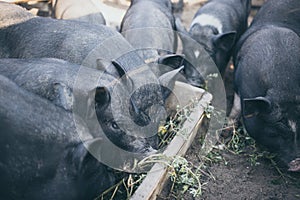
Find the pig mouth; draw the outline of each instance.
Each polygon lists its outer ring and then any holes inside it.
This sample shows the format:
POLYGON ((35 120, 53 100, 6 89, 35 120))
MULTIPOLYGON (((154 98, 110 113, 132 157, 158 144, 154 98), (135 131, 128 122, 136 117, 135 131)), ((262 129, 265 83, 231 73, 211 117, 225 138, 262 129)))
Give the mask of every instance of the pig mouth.
POLYGON ((288 171, 295 172, 300 172, 300 158, 297 158, 293 160, 288 164, 289 168, 288 171))

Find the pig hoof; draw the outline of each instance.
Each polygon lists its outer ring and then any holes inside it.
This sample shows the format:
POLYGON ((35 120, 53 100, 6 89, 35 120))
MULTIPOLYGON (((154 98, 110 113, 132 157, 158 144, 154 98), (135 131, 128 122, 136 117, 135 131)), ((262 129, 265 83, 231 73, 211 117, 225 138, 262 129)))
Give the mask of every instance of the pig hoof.
POLYGON ((289 167, 288 171, 296 172, 300 172, 300 158, 297 158, 295 159, 289 163, 289 167))

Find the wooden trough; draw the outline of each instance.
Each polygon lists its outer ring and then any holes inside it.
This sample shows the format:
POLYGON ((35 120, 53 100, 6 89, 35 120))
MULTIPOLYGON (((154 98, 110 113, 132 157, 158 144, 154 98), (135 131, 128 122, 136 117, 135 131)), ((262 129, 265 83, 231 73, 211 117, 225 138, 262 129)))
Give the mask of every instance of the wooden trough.
MULTIPOLYGON (((212 95, 204 90, 197 88, 191 86, 180 82, 175 82, 174 94, 180 94, 176 97, 185 97, 180 102, 187 105, 190 99, 197 98, 201 100, 196 104, 194 109, 189 118, 194 120, 187 120, 183 123, 182 130, 188 130, 188 134, 185 138, 181 135, 176 135, 169 145, 167 147, 163 153, 166 157, 180 156, 184 156, 194 139, 197 133, 202 121, 204 114, 205 109, 210 103, 212 99, 212 95)), ((156 163, 147 174, 146 177, 138 188, 133 195, 130 200, 152 200, 157 198, 157 196, 161 191, 165 183, 169 179, 168 172, 168 167, 159 163, 156 163)), ((170 95, 172 96, 168 99, 168 103, 170 107, 177 106, 173 103, 177 101, 175 101, 175 95, 170 95)), ((199 134, 205 134, 204 132, 199 134)))

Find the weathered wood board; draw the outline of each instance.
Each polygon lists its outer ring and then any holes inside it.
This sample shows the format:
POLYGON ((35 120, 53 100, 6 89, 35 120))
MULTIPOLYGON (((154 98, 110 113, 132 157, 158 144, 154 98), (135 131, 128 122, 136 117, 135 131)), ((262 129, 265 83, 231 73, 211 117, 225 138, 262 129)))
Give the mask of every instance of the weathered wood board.
MULTIPOLYGON (((185 103, 188 103, 188 101, 191 97, 196 96, 201 100, 197 103, 195 109, 191 114, 189 118, 194 120, 186 120, 183 125, 182 129, 185 129, 189 131, 189 133, 186 138, 180 135, 175 136, 174 138, 163 153, 166 157, 171 157, 176 155, 183 156, 186 152, 190 146, 194 139, 200 126, 202 121, 205 108, 208 106, 212 99, 212 95, 204 91, 204 90, 192 87, 194 91, 191 93, 191 86, 187 86, 179 82, 176 82, 174 90, 176 92, 181 92, 181 96, 186 97, 185 103), (188 96, 188 94, 192 94, 192 96, 188 96)), ((151 200, 156 199, 157 195, 160 193, 164 184, 168 178, 168 171, 167 167, 161 164, 156 163, 147 174, 147 176, 131 198, 131 200, 151 200)), ((173 97, 169 100, 172 102, 173 97)))

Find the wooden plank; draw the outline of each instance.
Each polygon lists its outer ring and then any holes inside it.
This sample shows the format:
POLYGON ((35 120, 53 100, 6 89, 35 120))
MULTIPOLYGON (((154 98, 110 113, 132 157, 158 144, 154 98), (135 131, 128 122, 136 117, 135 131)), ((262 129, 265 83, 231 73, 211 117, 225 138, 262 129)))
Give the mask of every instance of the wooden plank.
MULTIPOLYGON (((187 138, 183 138, 180 134, 174 137, 174 138, 163 153, 165 156, 171 157, 176 155, 183 156, 186 152, 190 146, 195 137, 200 126, 202 121, 204 110, 211 101, 212 99, 212 95, 203 91, 197 94, 200 95, 201 99, 197 105, 196 105, 195 109, 191 114, 189 118, 195 120, 187 120, 183 125, 182 130, 188 130, 190 133, 187 138)), ((168 178, 168 172, 167 167, 157 162, 151 169, 142 183, 131 198, 131 200, 151 200, 156 199, 157 195, 162 191, 162 187, 168 178)), ((179 89, 182 90, 182 88, 180 85, 179 89)))

